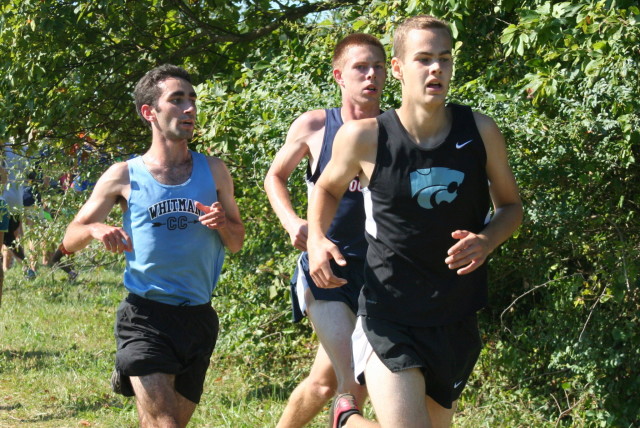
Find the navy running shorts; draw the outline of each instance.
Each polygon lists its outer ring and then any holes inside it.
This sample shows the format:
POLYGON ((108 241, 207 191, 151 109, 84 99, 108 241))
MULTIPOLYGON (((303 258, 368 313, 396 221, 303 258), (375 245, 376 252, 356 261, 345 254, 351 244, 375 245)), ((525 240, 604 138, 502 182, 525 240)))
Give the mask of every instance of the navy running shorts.
POLYGON ((196 306, 176 306, 149 300, 130 293, 121 303, 117 311, 115 327, 115 334, 117 346, 115 368, 121 373, 123 383, 128 381, 128 376, 141 376, 157 373, 175 374, 175 389, 184 397, 197 404, 202 394, 205 377, 217 339, 219 330, 219 318, 210 303, 196 306))
POLYGON ((358 298, 364 282, 364 261, 359 259, 351 258, 346 258, 347 266, 340 266, 332 261, 331 266, 335 275, 347 280, 347 284, 340 287, 332 288, 321 288, 316 285, 310 275, 309 270, 308 252, 302 252, 299 258, 293 275, 290 282, 292 311, 293 313, 293 322, 300 322, 306 314, 306 306, 304 302, 304 290, 309 287, 316 301, 333 301, 344 302, 356 314, 358 306, 358 298))

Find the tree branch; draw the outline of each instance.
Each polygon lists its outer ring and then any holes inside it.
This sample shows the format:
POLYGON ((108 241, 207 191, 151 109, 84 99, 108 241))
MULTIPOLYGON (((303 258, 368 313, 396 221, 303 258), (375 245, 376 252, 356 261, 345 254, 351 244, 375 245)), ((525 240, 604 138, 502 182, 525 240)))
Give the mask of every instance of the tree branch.
POLYGON ((357 4, 359 0, 329 0, 322 2, 304 4, 298 7, 288 9, 278 16, 273 21, 246 33, 238 33, 232 32, 227 29, 222 29, 200 19, 194 11, 182 0, 171 0, 172 3, 199 28, 210 36, 209 42, 247 42, 255 40, 265 35, 274 31, 283 25, 286 21, 294 21, 312 13, 316 13, 335 9, 349 5, 357 4))

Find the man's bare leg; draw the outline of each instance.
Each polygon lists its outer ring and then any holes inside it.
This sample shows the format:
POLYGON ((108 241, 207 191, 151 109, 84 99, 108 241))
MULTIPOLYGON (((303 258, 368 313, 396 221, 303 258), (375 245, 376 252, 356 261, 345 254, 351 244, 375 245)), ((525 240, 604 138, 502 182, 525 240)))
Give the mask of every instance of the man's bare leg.
POLYGON ((355 326, 356 316, 344 302, 328 301, 316 301, 307 289, 307 312, 319 339, 331 361, 337 378, 337 393, 350 393, 354 395, 359 406, 363 404, 366 397, 366 388, 356 382, 352 364, 352 353, 351 336, 355 326))
POLYGON ((430 397, 426 395, 426 404, 432 428, 446 428, 450 427, 452 423, 453 417, 457 409, 457 401, 453 401, 451 409, 446 409, 436 402, 430 397))
POLYGON ((308 376, 295 388, 290 397, 283 413, 277 425, 277 428, 301 428, 307 425, 322 409, 333 396, 337 387, 337 382, 334 370, 330 360, 324 348, 320 345, 310 372, 308 376))
POLYGON ((7 247, 3 245, 2 248, 2 253, 3 261, 2 265, 3 271, 7 271, 12 267, 13 263, 13 254, 11 250, 7 247))
MULTIPOLYGON (((374 352, 367 363, 365 371, 370 397, 380 425, 385 428, 399 426, 410 428, 446 428, 450 426, 456 406, 451 409, 444 408, 425 395, 425 382, 424 377, 420 370, 416 368, 393 373, 381 362, 374 352)), ((351 418, 349 418, 347 426, 351 428, 351 418)))
MULTIPOLYGON (((445 409, 428 396, 426 396, 425 399, 430 422, 432 428, 445 428, 451 426, 453 416, 457 406, 457 401, 453 403, 451 410, 445 409)), ((381 426, 376 422, 367 420, 361 414, 352 414, 347 420, 343 427, 350 428, 378 428, 381 426)))
POLYGON ((143 428, 161 427, 166 428, 185 428, 196 407, 196 403, 187 399, 175 390, 175 376, 162 373, 155 373, 148 375, 130 378, 134 390, 140 425, 143 428))

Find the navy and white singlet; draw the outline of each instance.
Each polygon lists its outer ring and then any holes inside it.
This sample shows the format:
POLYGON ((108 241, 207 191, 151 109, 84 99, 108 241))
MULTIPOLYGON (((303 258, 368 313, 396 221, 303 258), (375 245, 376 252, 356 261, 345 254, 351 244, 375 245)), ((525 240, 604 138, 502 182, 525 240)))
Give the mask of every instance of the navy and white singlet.
MULTIPOLYGON (((364 234, 365 215, 362 190, 358 177, 354 177, 340 202, 335 216, 327 232, 327 237, 338 246, 342 254, 346 257, 365 259, 367 244, 364 234)), ((325 131, 322 145, 315 171, 310 171, 312 166, 308 165, 306 178, 309 194, 331 157, 334 139, 338 130, 343 124, 341 116, 341 108, 326 109, 325 131)))

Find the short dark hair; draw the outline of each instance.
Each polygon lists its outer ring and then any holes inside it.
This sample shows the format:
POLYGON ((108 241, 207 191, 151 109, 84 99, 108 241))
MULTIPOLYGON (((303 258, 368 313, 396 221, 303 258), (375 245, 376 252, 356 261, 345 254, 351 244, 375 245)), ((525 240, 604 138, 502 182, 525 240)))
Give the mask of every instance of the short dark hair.
POLYGON ((144 118, 141 112, 141 107, 146 104, 155 107, 158 100, 162 92, 159 83, 170 78, 178 78, 183 79, 191 83, 191 76, 187 71, 180 67, 169 64, 165 64, 154 68, 146 73, 137 83, 134 90, 134 98, 136 109, 138 115, 146 126, 151 127, 149 121, 144 118))
POLYGON ((453 35, 448 23, 435 17, 428 15, 418 15, 406 19, 398 26, 394 34, 393 49, 393 56, 401 59, 404 54, 404 51, 407 34, 412 30, 441 29, 447 31, 447 32, 453 42, 453 35))
POLYGON ((383 46, 378 38, 369 34, 361 33, 354 33, 345 37, 335 45, 332 61, 332 68, 339 68, 348 49, 352 46, 372 46, 380 49, 384 59, 386 62, 386 53, 383 46))

